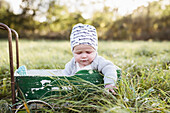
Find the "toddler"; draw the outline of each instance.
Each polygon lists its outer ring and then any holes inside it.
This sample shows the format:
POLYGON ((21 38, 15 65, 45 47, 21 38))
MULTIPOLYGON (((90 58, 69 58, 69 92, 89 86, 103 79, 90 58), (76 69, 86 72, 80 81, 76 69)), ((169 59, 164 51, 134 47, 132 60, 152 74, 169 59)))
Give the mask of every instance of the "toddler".
POLYGON ((92 69, 93 70, 97 70, 103 74, 104 76, 104 84, 106 89, 114 94, 116 94, 114 90, 114 89, 118 87, 115 86, 117 79, 117 71, 116 73, 117 66, 116 66, 110 61, 98 55, 97 51, 98 47, 98 40, 97 33, 95 27, 94 27, 90 25, 86 25, 79 23, 73 27, 70 37, 71 49, 73 54, 73 58, 65 65, 65 69, 63 71, 64 74, 67 75, 74 75, 77 71, 82 70, 88 70, 92 69))

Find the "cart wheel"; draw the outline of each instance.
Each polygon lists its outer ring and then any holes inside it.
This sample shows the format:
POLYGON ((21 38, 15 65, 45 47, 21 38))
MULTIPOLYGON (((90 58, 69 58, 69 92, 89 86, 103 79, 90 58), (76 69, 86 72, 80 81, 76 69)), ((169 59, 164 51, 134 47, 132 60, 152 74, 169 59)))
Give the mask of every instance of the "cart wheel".
POLYGON ((49 113, 53 111, 54 111, 54 110, 51 105, 43 101, 39 100, 29 100, 31 101, 27 101, 27 104, 29 109, 26 109, 24 105, 25 104, 20 105, 15 112, 16 113, 30 113, 28 112, 33 113, 49 113))

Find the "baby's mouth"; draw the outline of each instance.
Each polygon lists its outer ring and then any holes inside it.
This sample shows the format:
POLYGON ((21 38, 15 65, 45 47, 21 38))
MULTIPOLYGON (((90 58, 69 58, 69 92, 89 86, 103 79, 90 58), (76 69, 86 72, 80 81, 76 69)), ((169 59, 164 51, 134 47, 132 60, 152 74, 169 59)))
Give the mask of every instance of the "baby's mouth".
POLYGON ((80 61, 84 62, 88 61, 88 59, 83 59, 80 61))

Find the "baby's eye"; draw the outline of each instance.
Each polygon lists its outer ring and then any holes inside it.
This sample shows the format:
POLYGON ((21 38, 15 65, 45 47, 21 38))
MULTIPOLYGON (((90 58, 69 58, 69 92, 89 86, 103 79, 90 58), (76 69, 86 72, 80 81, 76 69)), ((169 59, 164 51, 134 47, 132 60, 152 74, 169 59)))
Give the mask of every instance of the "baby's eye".
POLYGON ((91 51, 86 51, 87 54, 91 54, 93 52, 91 51))
POLYGON ((81 54, 83 52, 74 52, 77 54, 81 54))

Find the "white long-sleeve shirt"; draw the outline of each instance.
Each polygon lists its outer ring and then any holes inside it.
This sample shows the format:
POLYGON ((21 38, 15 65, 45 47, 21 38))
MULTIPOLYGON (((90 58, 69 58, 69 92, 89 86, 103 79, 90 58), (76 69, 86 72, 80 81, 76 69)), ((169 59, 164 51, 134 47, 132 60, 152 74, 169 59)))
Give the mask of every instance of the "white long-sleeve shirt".
MULTIPOLYGON (((90 65, 90 66, 92 69, 93 70, 97 70, 103 74, 104 76, 104 84, 110 84, 114 86, 115 86, 117 79, 117 74, 116 70, 119 68, 111 62, 112 61, 107 60, 104 58, 100 56, 96 55, 95 59, 93 61, 90 65)), ((65 75, 74 75, 79 69, 77 67, 74 56, 65 66, 65 70, 64 68, 63 73, 65 75)))

